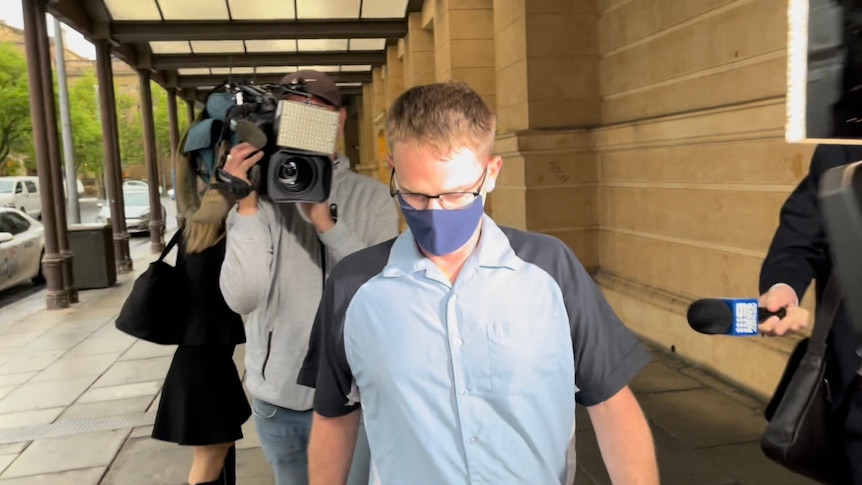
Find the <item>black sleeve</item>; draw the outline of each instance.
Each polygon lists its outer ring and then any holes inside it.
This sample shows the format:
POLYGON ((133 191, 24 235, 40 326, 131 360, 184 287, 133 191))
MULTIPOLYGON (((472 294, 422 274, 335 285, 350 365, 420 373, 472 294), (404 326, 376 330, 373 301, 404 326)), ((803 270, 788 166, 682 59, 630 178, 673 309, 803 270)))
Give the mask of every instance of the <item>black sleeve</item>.
POLYGON ((334 274, 327 282, 313 325, 307 354, 298 378, 298 384, 315 388, 314 410, 323 416, 332 417, 344 416, 360 408, 358 403, 348 404, 348 399, 354 380, 346 358, 343 336, 344 323, 349 297, 339 290, 339 278, 334 274))
POLYGON ((779 224, 761 268, 759 287, 761 295, 776 283, 786 283, 795 290, 800 299, 813 279, 826 279, 831 267, 828 251, 828 246, 821 217, 818 193, 821 175, 827 170, 850 162, 848 149, 839 145, 819 145, 814 152, 808 173, 785 202, 780 212, 779 224))
POLYGON ((563 255, 560 282, 570 320, 575 366, 576 402, 588 406, 598 404, 612 397, 626 386, 630 381, 652 358, 632 331, 628 329, 616 315, 589 274, 568 247, 561 243, 563 255))

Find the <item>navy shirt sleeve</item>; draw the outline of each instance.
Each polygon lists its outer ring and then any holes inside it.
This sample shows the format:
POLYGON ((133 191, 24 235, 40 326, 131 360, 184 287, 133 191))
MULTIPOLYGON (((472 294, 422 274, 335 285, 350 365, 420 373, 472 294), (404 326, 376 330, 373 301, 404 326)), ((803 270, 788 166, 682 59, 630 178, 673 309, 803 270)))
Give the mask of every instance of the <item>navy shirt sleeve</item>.
POLYGON ((323 416, 336 417, 345 415, 359 408, 359 404, 355 402, 350 404, 349 396, 354 385, 354 379, 347 360, 344 342, 344 332, 347 310, 355 294, 367 281, 380 272, 385 265, 394 239, 352 254, 336 264, 326 283, 309 338, 309 347, 297 380, 298 384, 315 388, 314 410, 323 416))
POLYGON ((598 404, 612 397, 626 386, 631 380, 652 358, 634 334, 618 318, 589 274, 566 246, 564 258, 565 270, 560 282, 570 320, 575 362, 577 394, 576 402, 588 406, 598 404))
POLYGON ((327 283, 314 323, 317 341, 314 347, 310 347, 298 382, 316 388, 314 399, 314 410, 323 416, 334 417, 346 415, 359 408, 358 403, 349 404, 348 395, 353 384, 353 377, 347 361, 343 337, 343 333, 347 302, 337 294, 340 283, 337 278, 331 277, 327 283))
POLYGON ((505 231, 515 251, 522 259, 540 267, 553 277, 561 289, 570 323, 575 365, 576 402, 588 406, 598 404, 612 397, 626 386, 630 381, 650 360, 650 355, 632 332, 624 325, 611 308, 592 278, 570 249, 560 240, 550 236, 507 229, 505 231))

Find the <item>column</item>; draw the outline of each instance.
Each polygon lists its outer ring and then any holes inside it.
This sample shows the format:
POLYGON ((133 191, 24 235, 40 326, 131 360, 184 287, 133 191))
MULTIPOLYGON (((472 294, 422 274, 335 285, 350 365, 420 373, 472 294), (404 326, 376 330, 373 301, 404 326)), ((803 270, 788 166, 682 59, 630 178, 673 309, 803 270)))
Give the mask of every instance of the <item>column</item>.
POLYGON ((104 136, 103 147, 105 163, 106 195, 110 210, 114 244, 114 252, 116 267, 119 275, 127 273, 132 270, 125 259, 128 246, 128 239, 124 237, 125 229, 124 213, 121 203, 121 185, 117 184, 117 172, 121 170, 118 153, 118 140, 116 126, 115 102, 110 87, 113 83, 111 72, 111 49, 109 40, 95 40, 94 45, 96 52, 96 64, 99 87, 99 101, 102 130, 104 136))
MULTIPOLYGON (((170 185, 173 190, 176 198, 176 164, 180 134, 179 132, 178 117, 177 94, 177 89, 173 87, 166 88, 167 96, 167 103, 169 120, 170 140, 171 147, 170 151, 171 155, 170 165, 171 179, 170 185)), ((177 221, 177 227, 182 228, 184 224, 184 216, 177 211, 176 217, 177 221)))
POLYGON ((151 86, 150 70, 142 69, 138 72, 143 134, 143 142, 148 185, 150 213, 149 218, 150 248, 153 253, 161 253, 165 246, 163 238, 164 222, 162 218, 159 184, 159 172, 156 146, 151 86))
POLYGON ((119 214, 123 215, 118 221, 121 236, 123 240, 122 248, 123 252, 123 264, 125 271, 130 272, 133 270, 133 262, 131 258, 130 247, 130 236, 127 230, 124 214, 125 214, 125 205, 123 189, 123 182, 122 159, 120 149, 116 104, 115 86, 113 72, 113 62, 109 59, 106 63, 111 82, 106 85, 113 108, 111 112, 112 119, 113 137, 112 147, 114 151, 114 159, 116 164, 116 168, 114 172, 114 182, 117 188, 117 205, 119 209, 119 214))
POLYGON ((39 17, 36 25, 39 49, 39 61, 42 74, 41 78, 46 127, 46 137, 50 168, 50 185, 40 185, 40 191, 49 190, 53 193, 54 215, 54 223, 57 233, 58 252, 63 259, 63 289, 67 295, 70 304, 79 302, 78 292, 74 287, 74 282, 72 262, 73 255, 69 248, 67 228, 64 183, 61 174, 62 160, 60 154, 60 144, 57 126, 57 115, 51 66, 51 57, 46 17, 43 13, 39 17))
POLYGON ((34 141, 39 179, 45 242, 44 254, 42 258, 43 271, 46 281, 46 306, 50 310, 67 308, 70 304, 67 293, 63 286, 63 258, 59 251, 53 189, 52 191, 51 164, 47 136, 47 122, 44 109, 45 97, 42 66, 40 61, 39 34, 38 22, 40 18, 44 19, 46 13, 38 0, 22 0, 22 6, 24 26, 25 48, 27 60, 29 97, 34 141))
POLYGON ((374 153, 377 168, 376 177, 384 183, 388 182, 389 172, 386 162, 388 155, 388 149, 386 144, 385 131, 386 116, 389 106, 386 102, 386 96, 384 72, 384 66, 373 67, 372 74, 373 108, 372 121, 372 136, 374 153))
POLYGON ((395 99, 403 93, 405 89, 404 80, 404 69, 401 57, 399 57, 397 45, 393 45, 386 48, 386 56, 387 60, 385 68, 384 88, 385 92, 385 102, 387 110, 391 106, 395 99))
POLYGON ((436 54, 435 49, 434 32, 423 25, 421 12, 414 12, 408 16, 408 33, 405 39, 404 72, 404 83, 405 89, 419 85, 430 84, 436 82, 435 58, 436 54))
MULTIPOLYGON (((465 82, 480 94, 492 109, 496 109, 495 34, 494 25, 495 3, 491 0, 428 0, 435 1, 434 28, 436 81, 441 82, 452 80, 465 82)), ((522 6, 525 1, 529 4, 530 0, 521 0, 522 6)))
POLYGON ((592 2, 555 2, 494 0, 494 18, 498 127, 497 152, 503 156, 505 165, 492 198, 494 218, 502 224, 554 235, 568 244, 590 271, 598 267, 599 210, 598 205, 598 166, 590 129, 600 123, 599 61, 598 48, 598 14, 592 2))
POLYGON ((377 177, 378 169, 377 160, 375 152, 375 142, 373 121, 374 109, 374 96, 372 83, 364 83, 362 87, 362 91, 360 111, 359 117, 360 121, 360 163, 358 167, 359 173, 373 178, 377 177))
POLYGON ((195 111, 194 107, 195 103, 194 99, 193 94, 189 94, 190 97, 186 99, 187 111, 188 121, 190 126, 194 123, 195 119, 195 111))

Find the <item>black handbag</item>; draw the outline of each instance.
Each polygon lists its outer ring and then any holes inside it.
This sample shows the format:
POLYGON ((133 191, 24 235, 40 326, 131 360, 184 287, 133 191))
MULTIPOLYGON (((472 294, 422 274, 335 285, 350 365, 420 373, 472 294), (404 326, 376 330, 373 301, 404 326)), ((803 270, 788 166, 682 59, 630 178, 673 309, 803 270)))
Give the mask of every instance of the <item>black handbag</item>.
POLYGON ((150 264, 147 270, 138 277, 117 318, 115 324, 117 329, 136 338, 163 345, 175 345, 180 343, 186 328, 188 310, 187 289, 182 266, 182 250, 178 251, 176 267, 163 261, 182 236, 182 230, 178 230, 171 239, 158 259, 150 264))
POLYGON ((790 358, 774 395, 766 409, 765 416, 769 422, 761 440, 761 448, 767 457, 794 472, 829 485, 846 485, 851 483, 851 474, 844 450, 842 436, 843 424, 839 413, 833 412, 831 396, 826 372, 830 354, 827 343, 827 339, 841 301, 841 296, 836 278, 831 277, 827 283, 821 303, 818 307, 811 337, 803 340, 799 343, 790 358))

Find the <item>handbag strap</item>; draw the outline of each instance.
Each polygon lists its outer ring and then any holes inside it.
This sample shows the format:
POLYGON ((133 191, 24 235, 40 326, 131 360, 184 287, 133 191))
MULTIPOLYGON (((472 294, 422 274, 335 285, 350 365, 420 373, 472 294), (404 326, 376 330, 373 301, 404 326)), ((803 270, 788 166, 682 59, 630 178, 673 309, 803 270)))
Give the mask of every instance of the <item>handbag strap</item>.
MULTIPOLYGON (((168 243, 158 259, 159 262, 163 261, 164 259, 177 244, 182 236, 182 229, 178 229, 172 237, 168 243)), ((178 262, 180 260, 179 253, 177 258, 178 262)))
POLYGON ((829 277, 820 302, 816 311, 815 321, 811 336, 810 344, 808 348, 808 352, 813 352, 820 356, 824 355, 828 336, 831 329, 841 303, 842 297, 839 284, 834 272, 829 277))

